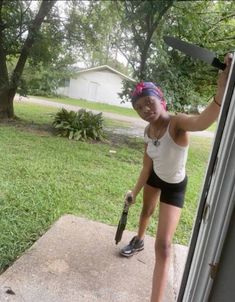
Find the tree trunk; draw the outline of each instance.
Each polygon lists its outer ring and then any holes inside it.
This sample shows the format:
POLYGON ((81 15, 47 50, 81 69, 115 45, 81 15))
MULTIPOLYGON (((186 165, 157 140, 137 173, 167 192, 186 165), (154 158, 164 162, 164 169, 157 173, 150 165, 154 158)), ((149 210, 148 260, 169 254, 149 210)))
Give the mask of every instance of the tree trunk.
POLYGON ((157 17, 154 22, 154 15, 156 14, 158 10, 153 14, 151 19, 149 15, 146 21, 147 24, 148 22, 148 31, 146 32, 147 36, 146 39, 143 44, 139 43, 138 39, 135 43, 139 46, 140 52, 140 66, 138 71, 137 76, 139 80, 143 80, 146 79, 146 68, 147 68, 146 64, 148 56, 149 49, 151 44, 152 37, 160 22, 164 15, 167 11, 172 5, 173 4, 173 0, 169 0, 162 3, 162 7, 158 13, 158 17, 157 17))
POLYGON ((0 91, 0 119, 6 119, 13 118, 14 116, 13 98, 10 98, 9 93, 10 95, 9 90, 5 89, 0 91))
MULTIPOLYGON (((8 73, 6 67, 6 51, 3 47, 4 38, 3 31, 5 29, 0 27, 0 74, 1 73, 0 77, 0 118, 14 118, 14 110, 13 103, 14 99, 19 83, 21 77, 25 66, 26 61, 29 55, 31 49, 35 41, 36 37, 45 18, 52 8, 56 1, 57 0, 43 0, 40 7, 38 13, 29 28, 28 35, 21 50, 20 56, 15 68, 9 80, 8 77, 8 73)), ((0 13, 0 26, 3 24, 0 13)))
POLYGON ((146 42, 144 46, 144 50, 143 48, 140 55, 141 59, 140 62, 139 75, 139 79, 142 81, 146 79, 146 65, 148 54, 149 48, 151 43, 151 39, 153 34, 152 32, 151 35, 149 35, 146 42))
POLYGON ((4 41, 4 37, 3 32, 5 28, 5 25, 2 19, 2 11, 3 1, 0 1, 0 118, 7 118, 12 115, 12 113, 13 105, 11 109, 7 107, 9 106, 8 101, 8 91, 9 83, 8 72, 6 62, 6 52, 3 46, 4 41))

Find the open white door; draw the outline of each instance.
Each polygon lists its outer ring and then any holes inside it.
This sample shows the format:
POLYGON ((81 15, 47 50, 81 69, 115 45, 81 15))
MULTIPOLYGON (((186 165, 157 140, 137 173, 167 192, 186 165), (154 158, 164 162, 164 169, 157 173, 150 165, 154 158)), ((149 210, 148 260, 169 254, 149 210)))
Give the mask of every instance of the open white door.
POLYGON ((233 271, 233 280, 223 280, 223 287, 221 284, 222 277, 228 279, 230 275, 226 275, 228 271, 225 266, 232 266, 235 270, 235 236, 233 239, 234 243, 231 245, 230 241, 231 233, 235 234, 235 221, 232 225, 235 206, 235 63, 235 54, 234 54, 231 68, 222 106, 217 130, 208 166, 202 191, 196 219, 194 226, 184 273, 177 302, 204 302, 208 301, 219 302, 228 302, 235 301, 235 276, 233 271), (229 256, 231 259, 224 259, 229 256), (231 282, 234 284, 232 287, 231 282))

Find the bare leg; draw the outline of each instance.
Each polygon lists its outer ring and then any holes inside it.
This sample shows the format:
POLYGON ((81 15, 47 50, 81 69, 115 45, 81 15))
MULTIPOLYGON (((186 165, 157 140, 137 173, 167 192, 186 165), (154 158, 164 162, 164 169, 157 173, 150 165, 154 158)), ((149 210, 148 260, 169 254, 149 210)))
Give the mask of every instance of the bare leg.
POLYGON ((164 203, 160 203, 159 220, 158 225, 158 229, 156 237, 155 246, 155 265, 153 275, 151 302, 162 302, 163 296, 167 281, 169 267, 170 261, 170 256, 172 239, 179 221, 181 210, 180 208, 164 203))
POLYGON ((138 238, 143 239, 144 237, 145 232, 148 225, 149 220, 155 209, 157 200, 158 200, 160 192, 160 190, 150 186, 146 184, 144 187, 143 196, 143 205, 142 210, 140 215, 139 224, 138 235, 137 233, 138 238))

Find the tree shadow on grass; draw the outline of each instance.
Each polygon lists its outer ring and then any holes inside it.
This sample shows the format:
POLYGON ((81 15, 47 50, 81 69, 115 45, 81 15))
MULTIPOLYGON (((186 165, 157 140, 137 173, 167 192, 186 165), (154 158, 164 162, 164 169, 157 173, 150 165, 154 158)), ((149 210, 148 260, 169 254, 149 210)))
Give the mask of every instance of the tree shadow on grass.
POLYGON ((22 131, 34 133, 40 136, 50 136, 55 135, 55 130, 53 129, 52 125, 45 123, 46 124, 41 123, 37 123, 35 122, 17 118, 18 119, 15 119, 1 120, 0 123, 1 126, 12 127, 22 131))
MULTIPOLYGON (((32 121, 27 120, 18 118, 14 119, 0 120, 0 126, 13 127, 21 131, 29 132, 35 134, 39 136, 56 136, 56 130, 51 124, 47 123, 39 123, 32 121)), ((97 144, 107 144, 113 147, 127 147, 135 149, 142 150, 143 148, 143 140, 137 137, 132 136, 123 134, 114 133, 111 128, 106 128, 105 131, 106 138, 104 141, 100 141, 90 140, 86 142, 97 144)))

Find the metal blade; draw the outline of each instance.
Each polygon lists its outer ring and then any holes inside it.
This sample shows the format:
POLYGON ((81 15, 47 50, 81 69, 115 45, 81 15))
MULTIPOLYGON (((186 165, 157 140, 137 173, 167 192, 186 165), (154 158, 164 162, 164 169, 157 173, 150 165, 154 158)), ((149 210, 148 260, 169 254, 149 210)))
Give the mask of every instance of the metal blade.
POLYGON ((226 65, 218 60, 213 52, 190 43, 186 42, 174 37, 165 36, 164 38, 163 38, 166 43, 167 44, 172 47, 179 50, 187 55, 192 57, 196 59, 199 59, 211 65, 220 69, 225 69, 226 65))
POLYGON ((128 195, 127 202, 125 200, 124 203, 122 214, 120 219, 119 222, 115 237, 115 241, 117 245, 121 240, 123 232, 124 231, 126 226, 128 213, 129 209, 130 206, 132 201, 132 197, 128 195))
POLYGON ((115 237, 115 241, 117 245, 121 240, 123 232, 125 229, 127 221, 127 217, 128 213, 127 212, 123 212, 120 220, 118 226, 115 237))

